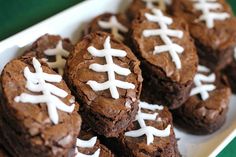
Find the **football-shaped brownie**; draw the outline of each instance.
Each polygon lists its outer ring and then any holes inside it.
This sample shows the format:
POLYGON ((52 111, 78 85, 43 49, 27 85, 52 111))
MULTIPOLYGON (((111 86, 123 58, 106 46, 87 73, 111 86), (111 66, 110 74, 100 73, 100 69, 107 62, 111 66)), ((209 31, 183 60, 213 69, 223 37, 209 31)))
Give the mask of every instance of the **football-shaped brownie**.
POLYGON ((65 78, 77 99, 81 102, 81 108, 80 112, 85 123, 86 123, 97 133, 109 137, 116 137, 128 127, 136 115, 138 108, 138 102, 140 94, 142 81, 141 71, 139 67, 140 63, 128 47, 111 37, 110 34, 103 32, 95 32, 84 37, 75 47, 75 51, 69 56, 65 69, 65 78))
POLYGON ((0 110, 0 128, 2 129, 3 145, 8 152, 13 156, 20 157, 59 157, 66 156, 74 145, 77 137, 80 131, 81 119, 77 112, 79 108, 79 104, 77 104, 69 89, 63 80, 61 76, 57 74, 43 62, 41 62, 35 58, 24 56, 24 57, 10 61, 5 67, 2 72, 1 79, 1 88, 2 92, 0 110))
POLYGON ((159 9, 153 9, 151 10, 147 9, 139 12, 138 16, 132 23, 130 35, 130 45, 140 60, 143 78, 144 78, 141 99, 147 102, 166 105, 171 109, 177 108, 183 104, 188 99, 193 80, 197 70, 198 58, 195 46, 192 39, 189 34, 187 23, 183 20, 166 14, 159 9))

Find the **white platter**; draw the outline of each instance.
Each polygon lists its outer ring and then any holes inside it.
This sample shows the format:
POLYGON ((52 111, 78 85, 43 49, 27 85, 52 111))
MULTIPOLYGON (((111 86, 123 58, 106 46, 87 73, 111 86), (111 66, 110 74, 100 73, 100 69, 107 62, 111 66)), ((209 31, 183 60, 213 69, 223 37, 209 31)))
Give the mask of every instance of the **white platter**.
MULTIPOLYGON (((94 17, 104 12, 113 12, 122 11, 129 4, 130 0, 87 0, 52 17, 32 27, 9 38, 1 42, 0 43, 0 73, 3 68, 5 64, 15 57, 20 55, 23 50, 31 43, 40 36, 46 33, 55 34, 60 34, 61 36, 70 38, 74 42, 76 42, 80 36, 81 31, 87 22, 91 20, 94 17)), ((206 157, 208 156, 213 157, 217 155, 236 135, 236 96, 233 96, 229 107, 229 111, 227 116, 227 120, 223 127, 212 135, 204 136, 194 136, 181 131, 181 130, 176 129, 176 137, 180 139, 178 143, 181 154, 185 157, 206 157)))

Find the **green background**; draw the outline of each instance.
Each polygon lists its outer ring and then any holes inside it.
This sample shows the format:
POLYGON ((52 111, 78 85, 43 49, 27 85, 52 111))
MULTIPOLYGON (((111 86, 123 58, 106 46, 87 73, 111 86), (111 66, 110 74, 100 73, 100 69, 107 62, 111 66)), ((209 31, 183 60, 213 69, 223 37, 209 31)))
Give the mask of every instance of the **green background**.
MULTIPOLYGON (((0 41, 18 32, 39 22, 65 9, 78 3, 83 0, 0 0, 0 41)), ((236 157, 236 138, 220 153, 219 157, 236 157)), ((234 10, 236 14, 236 0, 228 0, 231 4, 235 10, 234 10)), ((79 16, 79 13, 76 15, 74 16, 79 16)))

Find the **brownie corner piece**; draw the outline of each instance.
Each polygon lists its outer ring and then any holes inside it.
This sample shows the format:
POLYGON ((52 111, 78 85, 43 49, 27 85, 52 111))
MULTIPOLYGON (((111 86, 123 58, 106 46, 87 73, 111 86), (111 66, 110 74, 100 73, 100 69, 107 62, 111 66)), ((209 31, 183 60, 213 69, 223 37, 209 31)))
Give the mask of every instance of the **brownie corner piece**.
POLYGON ((117 137, 120 133, 126 129, 134 118, 138 108, 138 104, 141 88, 142 80, 141 71, 139 67, 140 63, 129 48, 116 40, 107 33, 103 32, 94 32, 84 37, 75 47, 75 52, 70 55, 67 62, 65 70, 65 77, 74 94, 81 103, 81 108, 80 112, 84 121, 97 133, 109 137, 117 137))
POLYGON ((24 57, 10 61, 3 70, 1 77, 1 86, 2 92, 0 110, 0 128, 3 128, 2 135, 5 149, 13 156, 26 157, 34 157, 38 156, 47 157, 61 157, 67 154, 72 147, 80 131, 81 120, 80 116, 77 112, 79 108, 79 104, 74 101, 75 100, 67 86, 60 75, 57 74, 43 62, 34 58, 25 55, 24 57))
POLYGON ((136 114, 136 119, 130 127, 124 133, 119 136, 118 141, 120 145, 120 149, 122 149, 124 154, 123 156, 138 157, 144 156, 149 157, 154 157, 158 156, 165 157, 179 157, 180 155, 177 146, 177 141, 175 137, 172 120, 172 116, 167 107, 165 107, 153 104, 149 104, 145 102, 139 102, 139 111, 137 115, 136 114))
POLYGON ((201 64, 205 65, 215 71, 221 70, 227 66, 232 60, 232 56, 234 49, 236 45, 236 27, 234 27, 236 24, 236 19, 233 14, 232 10, 226 0, 217 0, 213 2, 209 1, 204 1, 196 0, 198 1, 180 0, 174 0, 172 7, 173 14, 179 17, 183 18, 188 22, 191 35, 194 39, 196 45, 199 58, 201 64), (205 8, 204 6, 210 6, 205 8), (206 17, 208 18, 201 18, 206 17))
POLYGON ((132 23, 130 39, 131 46, 141 62, 142 75, 144 79, 143 84, 143 88, 141 98, 142 99, 150 103, 154 103, 166 105, 171 109, 179 108, 187 99, 193 80, 195 74, 196 74, 198 62, 198 58, 195 46, 191 37, 190 36, 187 24, 183 19, 171 16, 163 12, 159 9, 144 9, 146 10, 141 10, 136 18, 132 23))
POLYGON ((227 81, 226 77, 219 72, 213 72, 207 67, 203 66, 199 66, 198 71, 195 77, 194 85, 191 91, 189 99, 179 108, 173 111, 173 116, 175 117, 174 122, 186 131, 193 134, 200 134, 198 135, 210 134, 216 131, 221 127, 222 127, 226 119, 229 104, 231 95, 231 91, 228 85, 228 81, 227 81))

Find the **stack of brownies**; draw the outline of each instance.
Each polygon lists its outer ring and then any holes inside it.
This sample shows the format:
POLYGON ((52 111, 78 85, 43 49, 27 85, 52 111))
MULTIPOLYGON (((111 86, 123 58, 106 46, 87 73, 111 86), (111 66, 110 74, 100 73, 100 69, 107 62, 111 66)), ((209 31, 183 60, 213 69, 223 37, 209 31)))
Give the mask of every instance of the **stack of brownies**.
POLYGON ((217 130, 224 124, 232 91, 236 92, 236 35, 236 20, 228 4, 223 0, 133 0, 126 12, 117 14, 105 13, 94 18, 84 29, 83 36, 74 46, 70 41, 59 36, 46 34, 35 41, 29 49, 22 56, 11 61, 7 64, 2 72, 0 80, 1 87, 0 112, 0 157, 155 157, 180 157, 173 125, 180 127, 185 131, 194 134, 210 134, 217 130))

